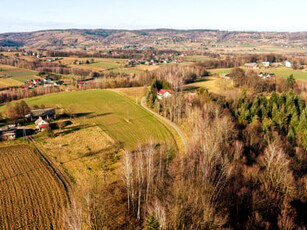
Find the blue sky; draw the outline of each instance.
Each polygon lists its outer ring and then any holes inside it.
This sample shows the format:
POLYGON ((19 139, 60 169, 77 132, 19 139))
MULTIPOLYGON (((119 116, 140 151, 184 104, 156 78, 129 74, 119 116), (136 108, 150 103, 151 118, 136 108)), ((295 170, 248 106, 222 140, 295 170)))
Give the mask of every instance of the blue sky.
POLYGON ((0 33, 9 32, 14 32, 33 31, 47 29, 86 28, 127 29, 165 28, 182 29, 216 29, 224 30, 289 31, 307 31, 307 0, 191 0, 95 0, 53 0, 49 1, 39 0, 0 0, 0 33))

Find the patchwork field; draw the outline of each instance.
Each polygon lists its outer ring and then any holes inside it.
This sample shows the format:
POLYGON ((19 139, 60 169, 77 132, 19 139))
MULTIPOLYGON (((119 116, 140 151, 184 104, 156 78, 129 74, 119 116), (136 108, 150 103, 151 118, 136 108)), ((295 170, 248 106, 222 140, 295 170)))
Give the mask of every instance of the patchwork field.
POLYGON ((125 67, 125 65, 127 61, 127 59, 112 58, 80 58, 68 57, 64 57, 61 61, 62 63, 67 65, 70 67, 89 69, 100 72, 107 72, 111 71, 120 73, 137 74, 141 74, 147 71, 158 69, 160 66, 139 65, 135 67, 128 67, 130 68, 125 67), (87 60, 91 61, 91 59, 94 59, 94 62, 89 64, 80 64, 82 65, 72 64, 75 60, 83 61, 81 62, 85 63, 87 60))
POLYGON ((33 71, 25 69, 18 68, 6 65, 0 65, 0 86, 1 88, 8 87, 18 86, 22 85, 25 81, 32 79, 39 78, 36 71, 33 71))
POLYGON ((18 145, 20 146, 1 147, 0 152, 0 229, 63 229, 63 216, 65 207, 68 205, 68 198, 63 185, 42 159, 27 145, 18 145))

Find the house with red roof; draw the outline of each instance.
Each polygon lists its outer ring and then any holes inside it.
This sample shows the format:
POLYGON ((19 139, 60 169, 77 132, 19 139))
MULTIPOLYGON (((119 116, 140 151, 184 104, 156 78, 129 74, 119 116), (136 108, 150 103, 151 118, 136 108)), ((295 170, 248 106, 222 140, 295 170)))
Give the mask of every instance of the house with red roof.
POLYGON ((36 84, 34 85, 41 84, 41 79, 33 79, 33 83, 36 84))
POLYGON ((40 131, 47 130, 49 127, 49 123, 41 118, 42 117, 38 117, 40 118, 35 121, 36 128, 40 131))
POLYGON ((157 98, 160 100, 165 99, 171 97, 172 93, 171 95, 172 91, 169 89, 160 89, 157 93, 157 98))

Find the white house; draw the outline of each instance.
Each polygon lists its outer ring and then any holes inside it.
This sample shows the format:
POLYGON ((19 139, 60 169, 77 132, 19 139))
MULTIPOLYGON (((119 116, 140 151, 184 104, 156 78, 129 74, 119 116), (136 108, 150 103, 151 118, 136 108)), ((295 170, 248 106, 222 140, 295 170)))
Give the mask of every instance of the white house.
POLYGON ((257 69, 258 67, 257 63, 247 63, 246 62, 245 67, 253 69, 257 69))
POLYGON ((263 62, 261 63, 263 67, 268 68, 270 67, 270 62, 263 62))
POLYGON ((292 63, 291 62, 287 60, 285 63, 285 67, 290 68, 292 68, 292 63))
POLYGON ((36 128, 40 131, 41 131, 45 130, 49 128, 49 123, 44 120, 40 117, 38 117, 40 118, 35 121, 36 128))

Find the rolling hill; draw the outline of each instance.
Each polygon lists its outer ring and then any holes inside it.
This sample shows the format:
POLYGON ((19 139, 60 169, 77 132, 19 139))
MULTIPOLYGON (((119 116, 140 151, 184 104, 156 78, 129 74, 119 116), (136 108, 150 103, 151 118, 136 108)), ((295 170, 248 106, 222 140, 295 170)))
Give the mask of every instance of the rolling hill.
POLYGON ((33 48, 56 49, 76 49, 93 48, 97 49, 101 48, 122 47, 142 48, 146 47, 165 48, 174 48, 175 45, 192 44, 201 44, 207 46, 213 46, 217 44, 255 45, 269 45, 287 47, 307 47, 307 32, 298 32, 294 33, 282 32, 240 32, 230 31, 208 30, 177 30, 167 29, 145 30, 118 30, 96 29, 69 29, 65 30, 52 30, 18 33, 8 33, 0 34, 0 46, 5 47, 22 47, 33 48))

